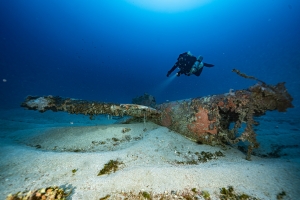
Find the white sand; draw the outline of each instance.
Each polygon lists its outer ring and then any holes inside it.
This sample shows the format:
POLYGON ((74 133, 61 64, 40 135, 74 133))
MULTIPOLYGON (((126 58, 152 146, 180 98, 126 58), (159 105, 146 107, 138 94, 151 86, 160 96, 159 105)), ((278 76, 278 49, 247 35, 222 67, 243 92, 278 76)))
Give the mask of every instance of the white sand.
MULTIPOLYGON (((138 192, 142 190, 157 193, 195 188, 209 191, 213 199, 218 199, 217 194, 222 187, 233 186, 237 192, 243 192, 261 199, 275 199, 278 193, 285 191, 287 195, 284 199, 298 199, 300 195, 300 158, 294 155, 300 149, 295 147, 293 156, 280 158, 262 158, 253 156, 251 161, 247 161, 243 153, 233 148, 224 149, 205 145, 198 145, 176 133, 170 131, 166 128, 158 126, 152 123, 128 124, 112 124, 116 120, 108 120, 105 116, 89 122, 88 117, 78 116, 56 113, 46 113, 42 114, 32 111, 22 111, 18 110, 1 111, 0 128, 0 159, 0 199, 4 199, 10 193, 15 193, 19 191, 30 190, 53 185, 64 186, 68 185, 75 187, 71 199, 97 199, 111 193, 123 191, 133 191, 138 192), (222 151, 226 156, 217 159, 195 165, 179 165, 174 161, 186 161, 195 157, 195 152, 207 151, 211 152, 222 151), (109 175, 96 176, 107 161, 116 159, 123 162, 121 169, 109 175), (130 132, 122 133, 123 128, 130 128, 130 132), (72 169, 77 169, 76 174, 72 173, 72 169), (69 151, 85 151, 83 153, 69 151), (112 125, 98 125, 108 123, 112 125), (42 148, 35 148, 38 144, 42 148)), ((270 131, 267 119, 265 125, 260 127, 259 132, 270 131)), ((297 127, 288 127, 295 130, 294 139, 299 139, 297 127)), ((278 132, 288 129, 285 124, 284 129, 277 128, 278 132)), ((266 138, 273 138, 266 133, 266 138)))

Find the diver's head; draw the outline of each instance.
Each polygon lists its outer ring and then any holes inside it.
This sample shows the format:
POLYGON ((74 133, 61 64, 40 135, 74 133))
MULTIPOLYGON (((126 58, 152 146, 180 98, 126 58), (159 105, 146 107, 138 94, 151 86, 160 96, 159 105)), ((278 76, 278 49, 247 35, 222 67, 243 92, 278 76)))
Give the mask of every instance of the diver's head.
POLYGON ((201 55, 199 56, 198 56, 197 60, 200 62, 202 62, 203 58, 203 56, 201 55))

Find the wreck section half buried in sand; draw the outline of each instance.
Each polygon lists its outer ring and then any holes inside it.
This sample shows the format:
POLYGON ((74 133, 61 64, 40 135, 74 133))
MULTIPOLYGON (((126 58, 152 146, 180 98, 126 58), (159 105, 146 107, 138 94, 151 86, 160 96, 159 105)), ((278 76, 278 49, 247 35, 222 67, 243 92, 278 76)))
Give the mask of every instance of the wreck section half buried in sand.
POLYGON ((248 142, 248 146, 247 159, 250 160, 252 150, 259 147, 253 126, 258 124, 254 119, 254 117, 262 116, 268 111, 278 110, 280 112, 284 112, 289 108, 293 108, 292 101, 293 99, 285 87, 285 83, 279 83, 276 85, 269 85, 252 76, 248 76, 235 69, 232 71, 243 77, 258 81, 258 83, 245 90, 230 91, 229 93, 189 99, 171 102, 155 105, 154 108, 142 105, 132 104, 121 104, 97 102, 50 96, 44 96, 40 97, 28 96, 21 106, 31 110, 36 110, 43 112, 48 110, 57 111, 63 111, 72 114, 80 114, 89 115, 91 119, 96 115, 105 114, 116 116, 131 116, 135 118, 143 118, 166 127, 183 135, 190 139, 200 143, 212 145, 221 144, 235 144, 239 142, 248 142), (238 132, 241 127, 242 123, 246 123, 246 127, 240 135, 238 132), (229 128, 231 124, 234 124, 233 128, 229 128))

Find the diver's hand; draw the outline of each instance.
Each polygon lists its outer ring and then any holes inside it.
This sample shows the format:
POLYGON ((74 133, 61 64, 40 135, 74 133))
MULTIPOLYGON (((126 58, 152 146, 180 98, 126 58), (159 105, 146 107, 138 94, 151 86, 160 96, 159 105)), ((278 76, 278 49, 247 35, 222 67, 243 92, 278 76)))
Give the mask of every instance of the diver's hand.
POLYGON ((170 71, 169 71, 168 71, 167 76, 168 78, 171 73, 170 71))

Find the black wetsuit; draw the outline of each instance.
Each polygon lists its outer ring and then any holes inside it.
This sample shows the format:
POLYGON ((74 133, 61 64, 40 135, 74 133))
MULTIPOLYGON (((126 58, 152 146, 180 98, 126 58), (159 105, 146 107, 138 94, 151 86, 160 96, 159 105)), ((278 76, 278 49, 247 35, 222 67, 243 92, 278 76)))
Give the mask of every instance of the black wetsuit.
POLYGON ((192 67, 196 61, 198 59, 194 56, 190 55, 186 52, 181 54, 180 54, 178 58, 176 63, 175 64, 171 69, 172 70, 168 71, 167 76, 168 76, 177 68, 181 69, 180 70, 177 75, 178 76, 180 76, 182 74, 188 75, 192 67))

